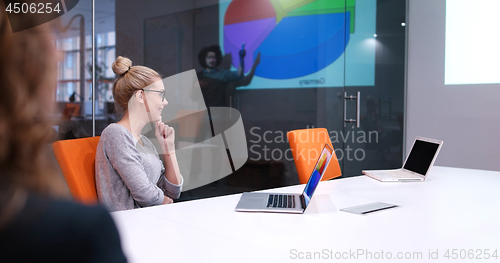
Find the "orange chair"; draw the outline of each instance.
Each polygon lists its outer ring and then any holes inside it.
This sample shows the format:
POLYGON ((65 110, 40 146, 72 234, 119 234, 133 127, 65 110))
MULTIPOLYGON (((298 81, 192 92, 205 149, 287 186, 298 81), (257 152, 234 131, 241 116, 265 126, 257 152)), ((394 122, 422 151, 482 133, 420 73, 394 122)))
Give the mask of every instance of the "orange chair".
POLYGON ((70 191, 75 201, 89 205, 98 204, 97 192, 95 182, 95 159, 96 151, 100 136, 93 137, 78 139, 57 141, 52 144, 55 156, 58 162, 67 183, 70 191))
MULTIPOLYGON (((301 185, 307 183, 321 151, 326 143, 334 150, 328 132, 325 128, 316 128, 314 129, 308 129, 294 130, 287 133, 287 136, 298 174, 301 185)), ((341 176, 341 171, 335 152, 333 152, 333 156, 321 181, 329 180, 341 176)))

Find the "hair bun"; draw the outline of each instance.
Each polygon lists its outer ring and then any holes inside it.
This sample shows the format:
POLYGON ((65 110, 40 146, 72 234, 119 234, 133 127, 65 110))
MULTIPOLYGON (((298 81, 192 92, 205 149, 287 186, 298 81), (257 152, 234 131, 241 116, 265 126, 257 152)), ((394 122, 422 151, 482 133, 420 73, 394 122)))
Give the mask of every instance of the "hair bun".
POLYGON ((118 56, 114 63, 112 65, 112 69, 115 74, 120 75, 124 74, 125 72, 129 70, 129 69, 132 65, 132 61, 126 57, 118 56))

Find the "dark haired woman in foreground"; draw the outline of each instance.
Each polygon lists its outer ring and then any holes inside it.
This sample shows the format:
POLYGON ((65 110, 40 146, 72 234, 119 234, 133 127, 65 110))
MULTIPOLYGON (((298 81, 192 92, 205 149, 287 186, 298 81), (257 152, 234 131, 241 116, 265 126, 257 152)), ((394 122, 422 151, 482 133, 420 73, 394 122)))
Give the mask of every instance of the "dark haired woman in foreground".
MULTIPOLYGON (((48 142, 53 138, 53 129, 47 117, 55 107, 54 99, 56 90, 57 64, 61 57, 54 47, 54 40, 47 24, 35 27, 16 33, 12 32, 3 2, 0 2, 0 226, 0 262, 127 262, 122 250, 119 237, 115 224, 105 208, 100 206, 88 207, 64 200, 65 187, 61 177, 56 172, 53 161, 47 153, 48 142)), ((22 21, 28 23, 36 23, 36 21, 22 21)))

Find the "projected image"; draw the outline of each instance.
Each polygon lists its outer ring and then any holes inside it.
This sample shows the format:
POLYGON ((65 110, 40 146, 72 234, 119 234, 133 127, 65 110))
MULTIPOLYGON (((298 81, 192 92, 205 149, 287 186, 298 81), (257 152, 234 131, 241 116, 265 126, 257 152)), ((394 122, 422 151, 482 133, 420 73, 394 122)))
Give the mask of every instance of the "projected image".
POLYGON ((445 85, 484 84, 500 83, 500 65, 498 62, 500 59, 500 50, 498 47, 500 37, 497 32, 500 21, 498 17, 498 11, 500 8, 500 1, 496 0, 479 0, 475 1, 461 0, 446 0, 446 7, 445 60, 445 85))
POLYGON ((255 72, 255 78, 247 88, 275 88, 362 85, 374 85, 374 75, 375 47, 372 40, 375 32, 375 1, 335 0, 235 0, 220 4, 221 26, 221 45, 225 54, 232 54, 232 66, 237 69, 240 64, 238 53, 244 48, 246 52, 244 63, 247 72, 252 66, 254 60, 260 52, 260 63, 255 72), (345 52, 352 54, 346 57, 345 52))

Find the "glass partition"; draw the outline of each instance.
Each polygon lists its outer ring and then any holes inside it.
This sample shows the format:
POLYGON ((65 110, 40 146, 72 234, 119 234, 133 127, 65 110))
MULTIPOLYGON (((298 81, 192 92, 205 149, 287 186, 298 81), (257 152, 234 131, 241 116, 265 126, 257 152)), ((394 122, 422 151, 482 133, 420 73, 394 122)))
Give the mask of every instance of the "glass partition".
MULTIPOLYGON (((96 49, 95 60, 91 54, 90 21, 91 1, 79 1, 72 14, 82 14, 85 19, 85 63, 80 61, 82 45, 77 18, 58 42, 58 46, 65 51, 65 58, 60 67, 60 79, 57 97, 63 112, 69 104, 80 107, 79 112, 71 114, 70 122, 77 122, 82 131, 72 135, 77 138, 91 135, 91 87, 90 62, 95 61, 96 74, 95 131, 98 136, 108 124, 118 121, 121 117, 116 113, 111 89, 115 76, 111 70, 111 65, 118 55, 130 58, 134 65, 144 65, 157 71, 165 78, 195 68, 206 107, 232 107, 241 113, 248 151, 248 159, 243 166, 228 176, 204 186, 183 192, 180 200, 187 200, 297 184, 299 180, 286 134, 290 130, 322 127, 327 129, 342 169, 343 177, 360 175, 362 169, 394 168, 402 164, 404 101, 405 0, 216 0, 182 1, 172 0, 149 2, 122 0, 95 1, 95 41, 96 49)), ((176 127, 176 144, 189 137, 180 127, 176 127)), ((68 13, 62 20, 63 25, 68 24, 71 17, 68 13)))
MULTIPOLYGON (((348 97, 360 95, 358 99, 344 99, 346 119, 357 119, 360 124, 344 122, 344 127, 332 127, 333 130, 342 130, 342 135, 331 140, 342 140, 344 144, 343 173, 344 177, 360 175, 362 170, 401 168, 403 151, 404 103, 405 37, 405 15, 406 5, 405 1, 392 0, 382 1, 356 1, 356 6, 363 4, 363 9, 356 8, 356 23, 358 16, 373 16, 369 25, 370 30, 364 31, 359 42, 348 44, 345 53, 345 61, 346 65, 344 95, 348 97), (348 46, 352 44, 359 45, 359 50, 348 46), (367 58, 371 59, 372 64, 367 63, 367 58), (368 70, 371 74, 365 74, 368 70), (371 83, 366 82, 369 78, 371 83)), ((356 25, 356 31, 360 28, 356 25)))
POLYGON ((56 95, 57 109, 57 113, 54 117, 55 127, 58 132, 58 139, 72 139, 92 136, 92 107, 91 103, 92 85, 92 77, 89 68, 92 62, 92 0, 81 1, 66 13, 54 21, 56 28, 56 47, 63 52, 64 56, 63 60, 59 63, 58 84, 56 95))

